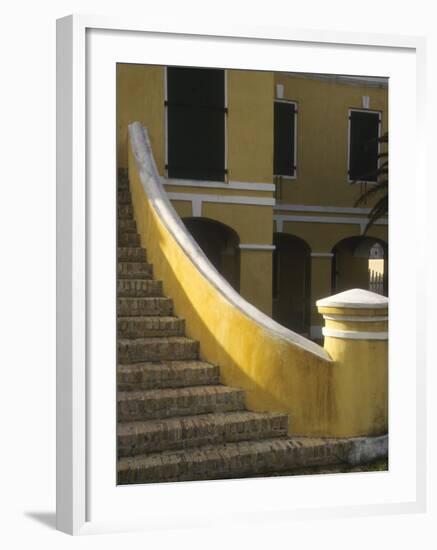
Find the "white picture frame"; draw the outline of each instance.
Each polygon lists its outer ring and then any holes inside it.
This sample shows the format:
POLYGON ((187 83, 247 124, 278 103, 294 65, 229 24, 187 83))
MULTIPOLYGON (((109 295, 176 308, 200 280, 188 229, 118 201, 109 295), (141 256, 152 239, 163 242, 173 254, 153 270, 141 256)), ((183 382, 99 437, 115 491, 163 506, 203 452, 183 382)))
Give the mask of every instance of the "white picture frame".
MULTIPOLYGON (((418 37, 314 31, 284 28, 240 27, 218 28, 192 25, 181 27, 115 18, 75 15, 57 20, 57 390, 57 529, 72 534, 155 528, 159 526, 193 526, 260 518, 285 519, 425 511, 426 494, 425 439, 425 289, 418 275, 425 273, 425 250, 416 247, 416 264, 408 276, 411 292, 407 300, 397 300, 408 281, 404 273, 391 278, 390 373, 390 473, 352 474, 345 483, 345 476, 315 476, 122 487, 113 486, 95 469, 98 462, 102 472, 109 472, 115 455, 101 461, 95 457, 94 447, 107 451, 111 437, 115 448, 115 416, 111 419, 109 404, 112 399, 115 411, 115 393, 107 374, 95 360, 96 349, 106 340, 108 358, 116 347, 106 339, 115 320, 115 306, 106 301, 115 287, 115 273, 109 274, 99 293, 95 293, 92 255, 104 228, 110 233, 115 219, 115 193, 110 192, 95 211, 98 190, 92 183, 95 172, 108 151, 112 151, 101 178, 115 186, 115 135, 109 135, 94 117, 95 99, 89 82, 109 83, 108 94, 100 102, 112 125, 115 119, 115 85, 114 56, 125 62, 147 62, 147 48, 137 48, 142 36, 163 48, 149 51, 149 63, 195 64, 199 41, 209 49, 211 67, 220 62, 218 50, 235 66, 263 69, 272 65, 272 52, 293 48, 314 60, 301 64, 308 69, 323 49, 331 55, 321 60, 318 72, 350 67, 353 53, 355 72, 363 68, 378 76, 390 76, 390 174, 399 177, 400 187, 391 197, 390 239, 392 263, 400 259, 401 247, 415 244, 415 237, 426 231, 426 221, 410 204, 426 200, 427 193, 423 153, 423 102, 420 93, 425 87, 425 39, 418 37), (396 115, 407 101, 407 137, 396 131, 400 123, 396 115), (377 64, 375 54, 388 60, 387 74, 377 64), (409 207, 409 235, 402 227, 402 217, 409 207), (412 164, 403 168, 399 161, 408 152, 412 164), (407 180, 416 184, 410 186, 408 204, 404 187, 407 180), (96 62, 95 54, 106 56, 104 63, 96 62), (408 436, 402 442, 401 424, 408 436), (117 50, 121 36, 125 47, 117 50), (408 324, 398 322, 402 313, 408 324), (379 487, 378 499, 371 495, 379 487), (100 132, 97 150, 93 148, 100 132), (230 61, 229 50, 235 53, 230 61), (395 349, 402 342, 402 350, 395 349)), ((115 243, 110 240, 98 250, 101 270, 115 259, 115 243)), ((276 65, 284 68, 282 54, 274 57, 276 65)))

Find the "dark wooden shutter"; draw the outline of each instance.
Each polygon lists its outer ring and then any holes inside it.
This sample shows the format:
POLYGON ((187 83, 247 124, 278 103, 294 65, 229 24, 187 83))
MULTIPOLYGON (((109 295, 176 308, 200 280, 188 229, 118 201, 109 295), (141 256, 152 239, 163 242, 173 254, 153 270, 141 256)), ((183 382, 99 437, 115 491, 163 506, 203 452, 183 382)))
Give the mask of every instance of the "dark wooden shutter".
POLYGON ((183 68, 169 67, 167 71, 167 79, 168 99, 167 103, 168 115, 168 176, 176 178, 225 181, 225 108, 224 71, 216 69, 183 68))
POLYGON ((275 102, 274 107, 274 175, 294 176, 296 168, 294 164, 295 154, 295 103, 275 102))
POLYGON ((377 178, 378 156, 378 141, 380 117, 378 113, 373 113, 357 111, 352 111, 350 115, 350 147, 349 170, 349 179, 376 182, 377 178))

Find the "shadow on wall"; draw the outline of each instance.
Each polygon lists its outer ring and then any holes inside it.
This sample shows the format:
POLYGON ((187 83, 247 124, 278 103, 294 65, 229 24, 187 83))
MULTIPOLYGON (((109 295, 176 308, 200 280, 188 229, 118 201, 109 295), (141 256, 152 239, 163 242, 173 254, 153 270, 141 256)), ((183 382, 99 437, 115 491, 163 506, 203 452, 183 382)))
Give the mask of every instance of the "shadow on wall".
POLYGON ((237 233, 232 229, 226 225, 218 221, 200 217, 190 217, 182 220, 189 231, 209 260, 217 270, 238 293, 240 289, 240 252, 239 247, 240 241, 237 233))

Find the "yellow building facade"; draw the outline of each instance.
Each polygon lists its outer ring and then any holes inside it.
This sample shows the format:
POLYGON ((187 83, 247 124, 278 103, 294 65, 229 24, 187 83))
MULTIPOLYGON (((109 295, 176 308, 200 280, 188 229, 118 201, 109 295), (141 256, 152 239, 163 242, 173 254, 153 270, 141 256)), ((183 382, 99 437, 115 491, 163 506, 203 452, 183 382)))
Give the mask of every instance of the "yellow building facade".
MULTIPOLYGON (((128 161, 128 124, 137 120, 147 128, 158 170, 172 204, 214 265, 244 298, 285 326, 314 339, 320 339, 323 320, 315 305, 318 299, 349 288, 369 288, 369 267, 370 251, 376 242, 380 245, 385 265, 388 251, 387 220, 380 220, 363 236, 371 204, 357 208, 353 205, 364 189, 374 183, 357 183, 351 171, 355 114, 370 131, 376 122, 378 135, 386 133, 388 121, 388 85, 380 79, 355 79, 343 77, 252 71, 226 70, 214 75, 224 90, 208 105, 203 104, 202 91, 207 95, 209 83, 205 80, 204 89, 190 89, 190 73, 181 76, 185 89, 176 97, 171 94, 177 80, 170 67, 120 64, 117 68, 117 156, 119 169, 126 169, 128 161), (199 160, 205 157, 204 140, 190 125, 189 112, 200 112, 199 119, 193 114, 193 127, 202 128, 203 117, 210 116, 214 124, 218 121, 218 145, 223 162, 218 168, 220 177, 211 172, 205 177, 195 171, 186 177, 183 167, 171 162, 178 157, 174 147, 187 148, 187 140, 198 140, 199 160), (293 131, 282 159, 293 159, 290 173, 275 173, 280 163, 277 159, 278 142, 282 138, 278 128, 278 116, 292 117, 285 126, 285 132, 293 131), (197 105, 190 104, 189 97, 196 97, 197 105), (175 120, 180 125, 173 131, 175 120)), ((387 294, 387 283, 380 288, 387 294)), ((383 274, 387 281, 387 267, 383 274)))

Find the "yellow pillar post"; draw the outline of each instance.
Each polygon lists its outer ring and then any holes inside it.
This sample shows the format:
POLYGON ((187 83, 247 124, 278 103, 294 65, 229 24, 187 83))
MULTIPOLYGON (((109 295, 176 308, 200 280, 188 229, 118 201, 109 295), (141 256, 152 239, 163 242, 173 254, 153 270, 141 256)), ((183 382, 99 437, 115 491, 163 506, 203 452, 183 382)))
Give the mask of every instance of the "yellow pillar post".
POLYGON ((249 302, 269 316, 272 316, 272 253, 274 249, 274 245, 264 244, 260 245, 256 244, 240 244, 240 294, 249 302))
POLYGON ((334 435, 339 437, 370 436, 382 435, 388 433, 388 298, 363 289, 354 289, 317 301, 318 312, 323 315, 325 325, 323 329, 324 347, 335 362, 332 381, 332 391, 334 398, 334 435))

